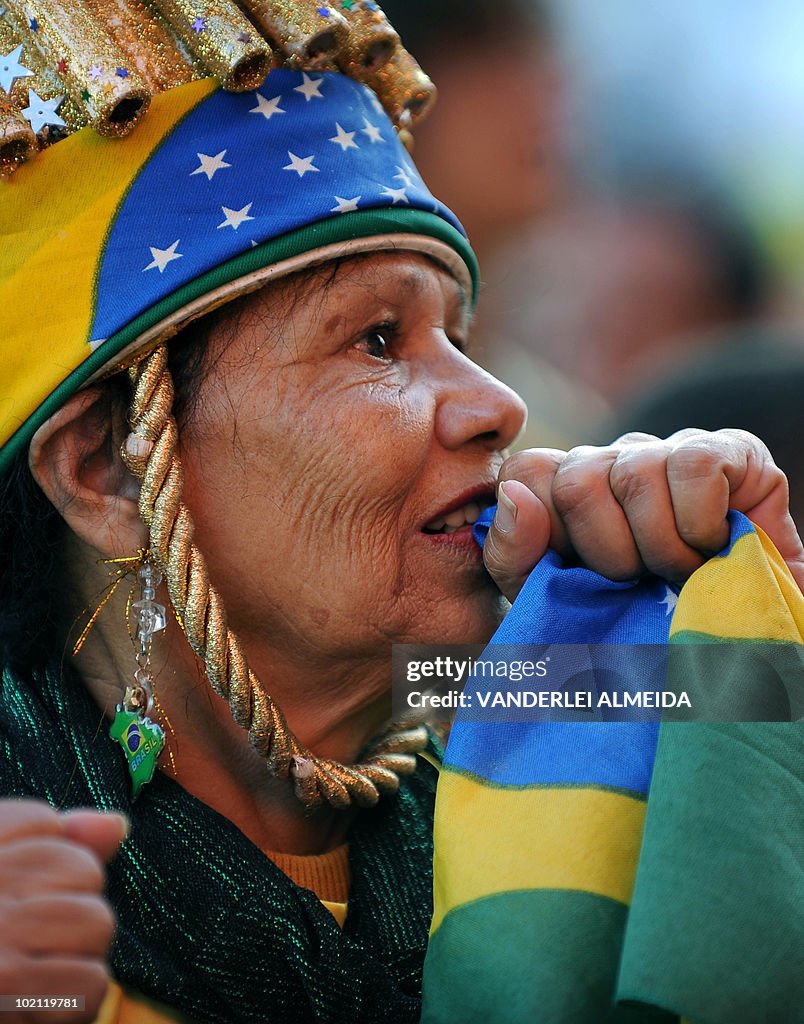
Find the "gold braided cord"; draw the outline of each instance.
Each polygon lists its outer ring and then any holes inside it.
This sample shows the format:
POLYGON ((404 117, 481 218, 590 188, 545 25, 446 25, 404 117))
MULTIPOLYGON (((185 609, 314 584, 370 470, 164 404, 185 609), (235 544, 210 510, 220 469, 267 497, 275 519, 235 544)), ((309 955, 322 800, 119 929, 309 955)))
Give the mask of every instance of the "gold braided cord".
POLYGON ((174 392, 167 361, 167 348, 162 344, 129 371, 134 389, 130 413, 132 433, 121 451, 125 462, 140 482, 139 512, 149 528, 152 555, 164 576, 176 615, 194 652, 204 663, 209 681, 216 693, 228 702, 235 721, 248 732, 250 744, 266 759, 269 769, 279 778, 292 778, 297 797, 310 809, 326 802, 336 808, 376 805, 380 795, 397 792, 400 775, 415 771, 415 753, 425 748, 428 732, 422 727, 397 726, 372 743, 363 763, 349 766, 321 758, 304 748, 290 730, 282 712, 250 668, 240 640, 229 627, 222 597, 210 580, 206 561, 193 540, 194 528, 192 517, 183 500, 183 473, 178 450, 178 432, 172 412, 174 392))

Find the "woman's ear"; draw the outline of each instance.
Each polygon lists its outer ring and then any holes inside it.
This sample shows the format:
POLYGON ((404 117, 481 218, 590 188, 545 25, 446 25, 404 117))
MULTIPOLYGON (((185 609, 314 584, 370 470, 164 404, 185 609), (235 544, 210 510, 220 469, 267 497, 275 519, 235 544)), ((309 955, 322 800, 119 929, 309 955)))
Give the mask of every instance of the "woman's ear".
POLYGON ((30 444, 29 465, 34 478, 68 525, 79 538, 107 558, 127 557, 148 544, 148 529, 138 514, 137 502, 139 486, 123 464, 118 451, 127 431, 122 413, 102 387, 90 387, 79 392, 39 428, 30 444))

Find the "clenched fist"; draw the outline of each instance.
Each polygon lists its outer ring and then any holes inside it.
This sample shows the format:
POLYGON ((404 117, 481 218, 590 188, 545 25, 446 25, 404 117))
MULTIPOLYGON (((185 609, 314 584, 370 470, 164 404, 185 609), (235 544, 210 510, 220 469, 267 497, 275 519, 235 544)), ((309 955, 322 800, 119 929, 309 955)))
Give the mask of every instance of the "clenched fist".
POLYGON ((788 482, 763 443, 746 431, 729 429, 710 432, 686 428, 663 440, 648 434, 628 433, 607 447, 582 446, 567 452, 550 449, 532 449, 512 455, 501 468, 497 515, 483 550, 486 566, 505 596, 513 601, 529 573, 548 546, 613 580, 631 579, 647 572, 681 583, 708 558, 726 545, 729 534, 726 516, 729 509, 740 511, 767 533, 804 590, 804 549, 788 510, 788 482))
POLYGON ((54 1021, 89 1022, 95 1020, 107 988, 106 955, 115 927, 115 917, 103 897, 105 862, 114 855, 127 830, 127 823, 120 815, 86 811, 58 812, 44 802, 29 800, 0 800, 0 994, 23 996, 84 996, 85 1010, 21 1010, 2 1014, 3 1024, 35 1024, 54 1021))

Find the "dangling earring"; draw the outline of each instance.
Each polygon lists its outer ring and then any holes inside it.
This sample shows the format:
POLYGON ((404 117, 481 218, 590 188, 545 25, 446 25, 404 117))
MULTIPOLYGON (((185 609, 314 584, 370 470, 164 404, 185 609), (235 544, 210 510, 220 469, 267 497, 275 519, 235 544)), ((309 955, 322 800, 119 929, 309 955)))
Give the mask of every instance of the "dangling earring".
POLYGON ((134 673, 134 683, 126 688, 122 704, 118 704, 109 735, 123 747, 132 781, 132 799, 136 799, 142 787, 152 779, 158 758, 165 744, 165 736, 162 727, 148 717, 154 707, 154 684, 151 668, 151 650, 153 635, 166 627, 166 611, 164 606, 155 601, 156 590, 163 578, 147 554, 138 570, 137 599, 131 605, 136 625, 134 637, 137 667, 134 673))

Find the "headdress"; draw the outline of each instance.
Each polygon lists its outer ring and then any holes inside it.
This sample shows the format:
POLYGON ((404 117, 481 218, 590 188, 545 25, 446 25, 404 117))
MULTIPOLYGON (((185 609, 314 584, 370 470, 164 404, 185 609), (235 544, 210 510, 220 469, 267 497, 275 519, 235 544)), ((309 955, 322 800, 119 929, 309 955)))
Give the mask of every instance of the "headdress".
POLYGON ((280 777, 292 772, 305 802, 372 803, 413 765, 409 751, 422 743, 420 731, 390 733, 354 769, 322 761, 300 747, 249 667, 192 537, 192 517, 181 499, 181 475, 164 341, 194 318, 266 281, 337 256, 390 248, 424 252, 447 267, 473 298, 478 281, 474 257, 456 218, 429 193, 409 157, 410 128, 434 100, 434 87, 407 52, 374 0, 293 0, 12 0, 0 20, 0 163, 7 177, 0 194, 0 472, 73 392, 99 375, 129 366, 134 386, 132 431, 123 456, 142 484, 140 510, 151 530, 153 554, 167 581, 173 605, 217 692, 228 699, 234 715, 280 777))

